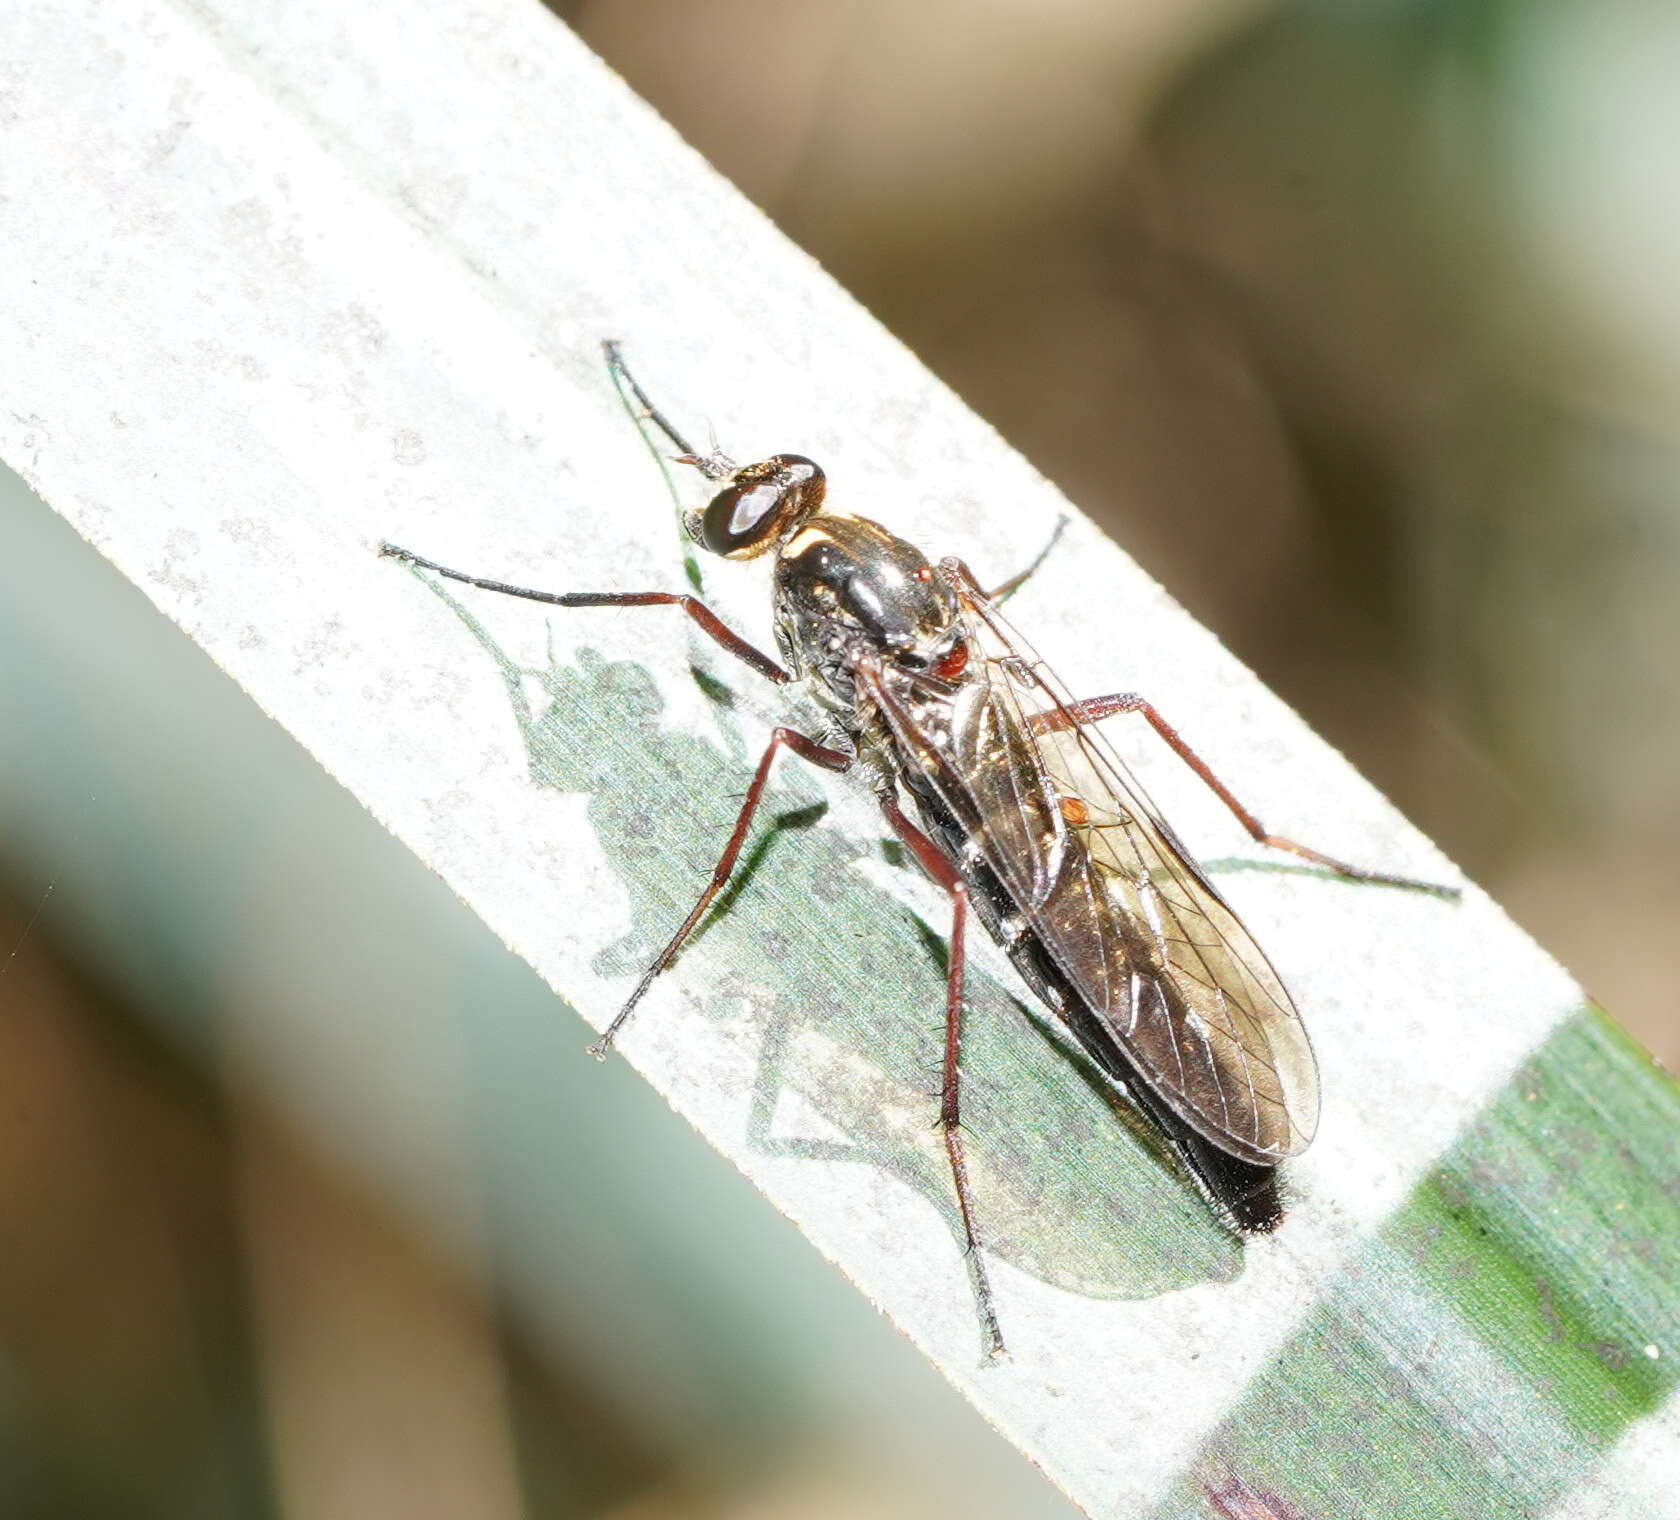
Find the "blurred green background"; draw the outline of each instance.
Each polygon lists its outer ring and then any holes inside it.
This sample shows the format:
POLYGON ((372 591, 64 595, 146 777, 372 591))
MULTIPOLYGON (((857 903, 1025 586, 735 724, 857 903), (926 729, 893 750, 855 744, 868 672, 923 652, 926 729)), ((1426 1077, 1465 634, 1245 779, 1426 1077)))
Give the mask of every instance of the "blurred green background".
MULTIPOLYGON (((1661 1056, 1680 1058, 1676 650, 1680 650, 1680 306, 1672 258, 1680 216, 1680 11, 1634 0, 1352 0, 1331 4, 602 0, 556 7, 641 93, 1374 779, 1661 1056)), ((922 1517, 1067 1515, 1066 1508, 822 1262, 624 1068, 581 1059, 581 1025, 99 558, 8 477, 0 587, 0 760, 0 1511, 9 1516, 922 1517)), ((1194 726, 1127 661, 1124 627, 1115 628, 1115 674, 1194 726)))

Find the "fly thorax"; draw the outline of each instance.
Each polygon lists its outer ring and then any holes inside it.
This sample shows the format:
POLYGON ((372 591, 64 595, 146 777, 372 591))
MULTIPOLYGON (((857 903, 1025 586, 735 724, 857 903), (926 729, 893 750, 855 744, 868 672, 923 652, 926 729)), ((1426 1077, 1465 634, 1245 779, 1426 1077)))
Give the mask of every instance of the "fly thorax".
POLYGON ((779 551, 775 578, 778 626, 785 631, 798 664, 852 700, 851 655, 861 647, 885 664, 910 672, 935 671, 950 664, 958 631, 956 597, 918 549, 869 519, 823 512, 791 536, 779 551))

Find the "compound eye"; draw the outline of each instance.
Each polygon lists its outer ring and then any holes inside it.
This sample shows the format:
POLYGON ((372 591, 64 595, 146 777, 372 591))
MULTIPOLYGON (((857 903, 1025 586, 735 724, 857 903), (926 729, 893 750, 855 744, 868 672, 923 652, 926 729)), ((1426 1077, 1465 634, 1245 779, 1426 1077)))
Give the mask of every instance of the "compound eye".
POLYGON ((701 515, 697 537, 704 548, 730 559, 749 559, 765 551, 820 510, 825 490, 825 475, 815 463, 803 456, 779 455, 744 468, 712 500, 701 515))

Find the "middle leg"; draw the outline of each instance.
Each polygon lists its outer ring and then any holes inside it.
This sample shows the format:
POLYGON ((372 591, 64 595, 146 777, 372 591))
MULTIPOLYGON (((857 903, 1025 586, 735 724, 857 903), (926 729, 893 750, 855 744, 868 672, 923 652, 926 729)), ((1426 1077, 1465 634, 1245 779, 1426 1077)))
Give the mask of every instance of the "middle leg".
POLYGON ((821 745, 794 730, 779 726, 773 733, 756 770, 727 843, 704 890, 679 928, 641 977, 630 996, 588 1053, 604 1060, 617 1035, 658 975, 672 963, 681 947, 731 875, 765 789, 778 751, 785 747, 812 763, 837 772, 847 770, 854 761, 850 754, 821 745))
POLYGON ((1348 864, 1288 838, 1268 832, 1257 816, 1247 809, 1151 703, 1136 693, 1118 693, 1087 699, 1035 715, 1030 724, 1035 733, 1045 733, 1095 723, 1113 715, 1135 713, 1144 716, 1156 733, 1202 780, 1219 797, 1257 843, 1289 853, 1351 879, 1457 897, 1458 889, 1367 869, 1348 864))

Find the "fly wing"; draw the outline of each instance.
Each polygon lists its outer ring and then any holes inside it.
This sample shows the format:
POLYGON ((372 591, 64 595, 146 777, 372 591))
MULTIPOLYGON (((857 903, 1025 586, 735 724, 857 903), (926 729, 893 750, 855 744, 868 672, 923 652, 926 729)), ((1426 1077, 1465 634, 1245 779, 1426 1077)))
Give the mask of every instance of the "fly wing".
POLYGON ((1181 1119, 1216 1145, 1241 1159, 1267 1165, 1301 1152, 1311 1140, 1319 1111, 1316 1063, 1303 1025, 1273 967, 1106 742, 1070 719, 1070 700, 1034 653, 1007 627, 959 563, 940 566, 958 594, 970 656, 961 682, 938 684, 884 662, 860 673, 899 743, 902 756, 936 789, 1106 1033, 1181 1119))

